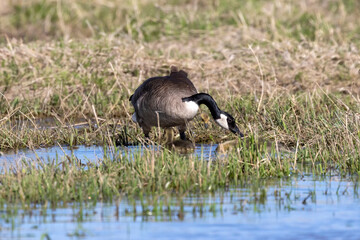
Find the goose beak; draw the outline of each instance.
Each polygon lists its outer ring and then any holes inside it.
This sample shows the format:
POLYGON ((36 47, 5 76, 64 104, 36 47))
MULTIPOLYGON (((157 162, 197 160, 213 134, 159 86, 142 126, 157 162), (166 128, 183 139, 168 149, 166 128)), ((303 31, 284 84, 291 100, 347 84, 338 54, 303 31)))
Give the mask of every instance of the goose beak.
POLYGON ((243 132, 242 134, 236 125, 232 128, 228 130, 232 131, 231 132, 235 134, 240 136, 241 138, 244 137, 243 132))

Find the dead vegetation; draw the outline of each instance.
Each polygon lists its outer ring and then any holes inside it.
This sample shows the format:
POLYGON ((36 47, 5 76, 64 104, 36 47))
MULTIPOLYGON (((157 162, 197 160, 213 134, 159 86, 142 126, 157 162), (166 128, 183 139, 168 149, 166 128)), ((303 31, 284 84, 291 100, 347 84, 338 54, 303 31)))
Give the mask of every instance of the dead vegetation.
MULTIPOLYGON (((308 98, 308 102, 322 100, 321 94, 338 96, 335 102, 354 115, 358 114, 360 97, 360 79, 359 30, 355 22, 360 15, 358 2, 354 0, 332 1, 231 1, 169 1, 117 1, 49 0, 13 1, 1 1, 0 22, 0 110, 3 134, 8 135, 8 127, 11 122, 26 119, 50 118, 63 127, 83 121, 93 123, 100 122, 136 128, 130 120, 132 110, 128 97, 141 82, 149 77, 167 74, 172 64, 187 71, 191 79, 200 91, 211 93, 224 108, 230 109, 248 132, 261 132, 265 135, 273 135, 273 131, 281 135, 283 140, 295 145, 296 141, 290 132, 283 132, 262 113, 274 109, 283 104, 293 104, 292 108, 307 113, 297 105, 304 103, 301 99, 308 98)), ((323 109, 318 106, 319 111, 333 108, 327 106, 323 109)), ((310 129, 305 138, 310 141, 310 129)), ((206 141, 201 134, 197 138, 206 141)), ((293 114, 293 118, 304 117, 293 114)), ((4 144, 2 149, 11 146, 4 144)), ((213 130, 215 136, 219 130, 213 130)))
MULTIPOLYGON (((277 42, 238 46, 239 41, 234 37, 220 39, 215 36, 203 36, 188 43, 182 40, 151 43, 139 43, 107 37, 97 40, 71 41, 60 43, 54 42, 39 44, 25 44, 18 40, 10 40, 0 51, 3 79, 0 89, 4 100, 1 112, 6 114, 14 109, 13 105, 25 105, 24 112, 31 112, 35 115, 49 116, 54 113, 67 118, 93 116, 92 103, 99 107, 99 117, 128 117, 127 113, 122 110, 130 108, 129 102, 125 101, 131 94, 134 88, 147 78, 158 75, 167 75, 170 65, 176 65, 186 70, 194 83, 202 91, 222 95, 224 101, 234 96, 241 96, 249 93, 271 99, 279 94, 309 91, 320 88, 326 92, 350 94, 359 100, 360 86, 360 56, 356 47, 351 45, 335 46, 310 42, 277 42), (200 42, 208 42, 203 47, 200 42)), ((236 29, 220 29, 223 36, 227 33, 235 34, 236 29)))

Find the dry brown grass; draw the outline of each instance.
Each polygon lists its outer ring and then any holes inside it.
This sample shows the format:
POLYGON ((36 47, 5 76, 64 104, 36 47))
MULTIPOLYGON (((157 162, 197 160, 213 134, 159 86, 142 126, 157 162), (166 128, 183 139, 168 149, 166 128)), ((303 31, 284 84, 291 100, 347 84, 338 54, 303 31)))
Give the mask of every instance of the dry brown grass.
MULTIPOLYGON (((183 40, 164 40, 153 43, 138 43, 128 40, 106 37, 102 38, 100 45, 97 40, 86 40, 81 42, 71 41, 65 42, 62 47, 58 47, 58 43, 52 42, 39 45, 24 44, 20 41, 12 40, 4 47, 0 49, 0 61, 7 62, 11 59, 17 66, 27 66, 16 71, 13 75, 13 82, 0 88, 6 101, 11 102, 16 97, 22 100, 41 99, 42 104, 47 105, 54 94, 65 93, 61 98, 64 102, 60 104, 61 113, 72 114, 74 109, 67 109, 66 98, 74 94, 80 95, 84 103, 76 109, 76 113, 91 114, 89 97, 101 91, 110 94, 115 90, 120 91, 126 97, 144 80, 149 77, 167 74, 170 65, 176 65, 188 71, 190 78, 200 90, 222 95, 226 98, 235 95, 251 93, 259 94, 263 91, 266 96, 275 96, 279 93, 293 93, 299 91, 311 91, 319 87, 328 92, 340 92, 346 94, 352 94, 359 99, 360 87, 360 56, 356 47, 348 44, 337 46, 322 43, 306 42, 267 42, 252 45, 241 40, 242 31, 235 28, 226 27, 217 30, 217 34, 195 38, 190 42, 183 40), (104 79, 101 87, 96 84, 96 79, 92 79, 93 74, 104 79)), ((1 71, 12 72, 11 67, 4 66, 1 71)), ((123 101, 124 107, 128 108, 130 103, 123 101)))
MULTIPOLYGON (((122 4, 118 1, 90 1, 87 8, 84 0, 74 1, 65 0, 59 1, 47 0, 43 2, 49 8, 45 10, 34 7, 38 0, 26 1, 3 1, 0 16, 0 31, 4 37, 0 41, 0 112, 4 122, 27 117, 33 120, 40 117, 53 117, 60 125, 73 124, 83 119, 87 122, 96 122, 96 117, 105 123, 117 123, 136 129, 135 124, 131 123, 130 116, 133 110, 128 99, 136 87, 147 78, 167 74, 172 64, 187 71, 191 79, 200 91, 211 93, 223 108, 232 111, 244 128, 251 132, 267 129, 264 134, 272 135, 274 130, 283 140, 294 144, 297 140, 288 132, 283 132, 272 124, 268 125, 266 117, 254 116, 272 107, 271 103, 285 98, 297 106, 299 96, 309 96, 310 102, 319 94, 337 94, 340 102, 352 99, 351 106, 343 105, 350 109, 357 109, 360 101, 360 76, 359 33, 356 21, 360 15, 358 3, 352 0, 336 1, 247 1, 241 5, 236 1, 195 1, 179 2, 175 0, 167 4, 163 1, 126 1, 122 4), (244 117, 248 105, 255 110, 244 117), (32 12, 27 18, 26 11, 32 12), (55 19, 48 18, 52 13, 55 19)), ((310 129, 305 135, 310 136, 310 129)))

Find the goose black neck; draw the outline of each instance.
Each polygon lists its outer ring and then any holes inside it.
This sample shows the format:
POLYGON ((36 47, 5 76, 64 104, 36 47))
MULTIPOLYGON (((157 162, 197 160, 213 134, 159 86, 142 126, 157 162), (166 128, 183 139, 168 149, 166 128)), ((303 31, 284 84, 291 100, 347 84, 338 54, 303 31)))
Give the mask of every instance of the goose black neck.
POLYGON ((183 102, 192 101, 199 105, 199 106, 202 104, 206 105, 210 111, 213 118, 215 119, 219 119, 220 117, 221 110, 218 107, 215 101, 209 94, 203 93, 199 93, 189 97, 183 98, 182 97, 183 102))

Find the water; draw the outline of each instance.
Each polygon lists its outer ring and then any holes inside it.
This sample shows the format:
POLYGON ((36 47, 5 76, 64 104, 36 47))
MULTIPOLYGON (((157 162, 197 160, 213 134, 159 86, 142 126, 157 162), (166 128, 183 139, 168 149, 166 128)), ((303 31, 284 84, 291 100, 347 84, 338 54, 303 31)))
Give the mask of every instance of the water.
MULTIPOLYGON (((29 160, 38 158, 46 161, 50 159, 54 159, 63 160, 68 156, 72 156, 76 157, 79 161, 86 161, 97 162, 95 161, 104 158, 104 153, 108 154, 110 157, 115 155, 124 153, 125 151, 131 155, 143 150, 142 146, 137 146, 119 147, 115 149, 113 147, 91 146, 84 146, 82 145, 75 148, 67 147, 66 146, 62 147, 57 146, 48 148, 40 148, 35 150, 25 149, 20 150, 16 152, 8 152, 0 157, 0 165, 16 165, 17 162, 23 160, 29 160)), ((216 150, 217 144, 210 145, 202 144, 197 144, 193 154, 200 157, 201 156, 205 159, 209 159, 217 155, 216 150)), ((146 148, 150 149, 154 148, 154 146, 149 146, 146 148)), ((160 147, 155 147, 155 149, 160 147)))
POLYGON ((47 236, 51 239, 179 239, 309 239, 360 239, 360 210, 359 189, 355 182, 335 177, 317 178, 308 175, 303 177, 293 177, 286 179, 271 179, 258 183, 250 182, 241 187, 237 187, 207 195, 188 195, 181 198, 170 196, 166 200, 169 204, 171 211, 167 210, 169 206, 163 206, 163 210, 156 212, 149 198, 147 207, 142 208, 140 201, 131 202, 124 197, 119 203, 99 203, 92 207, 84 207, 81 212, 79 206, 69 206, 62 208, 42 210, 36 209, 26 212, 21 210, 11 218, 2 211, 0 223, 0 239, 43 239, 47 236), (253 190, 254 186, 258 186, 258 190, 253 190))
MULTIPOLYGON (((296 175, 281 179, 250 179, 241 185, 232 187, 208 194, 188 194, 184 196, 169 195, 161 197, 161 203, 150 196, 145 196, 143 202, 137 199, 129 199, 125 196, 120 200, 108 203, 99 202, 94 205, 88 204, 70 204, 52 209, 49 205, 32 207, 31 210, 23 210, 22 206, 16 206, 4 206, 0 211, 0 239, 170 239, 321 239, 360 239, 360 203, 358 182, 353 180, 336 176, 316 177, 306 173, 302 176, 296 175)), ((68 155, 73 155, 80 160, 93 161, 104 158, 104 154, 122 154, 124 150, 133 153, 143 150, 136 146, 116 149, 93 146, 89 147, 81 146, 75 149, 55 147, 33 151, 25 150, 1 156, 0 163, 14 164, 22 158, 29 159, 40 158, 45 160, 57 157, 61 159, 68 155)), ((194 155, 205 154, 204 158, 211 158, 216 155, 216 145, 197 145, 194 155)))

